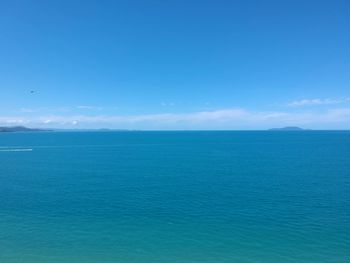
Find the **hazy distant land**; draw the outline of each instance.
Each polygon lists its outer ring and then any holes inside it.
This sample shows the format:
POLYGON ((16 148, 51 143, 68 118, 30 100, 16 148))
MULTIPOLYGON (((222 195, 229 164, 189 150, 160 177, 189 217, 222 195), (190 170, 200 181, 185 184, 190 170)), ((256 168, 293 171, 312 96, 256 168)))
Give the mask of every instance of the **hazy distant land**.
POLYGON ((50 131, 52 130, 44 129, 33 128, 29 128, 22 126, 14 126, 12 127, 0 127, 0 132, 25 132, 42 131, 50 131))
MULTIPOLYGON (((30 132, 59 131, 95 131, 106 132, 113 131, 113 132, 117 131, 121 132, 130 131, 137 131, 139 130, 119 129, 110 129, 106 128, 94 129, 48 129, 34 128, 30 128, 22 126, 0 126, 0 132, 30 132)), ((269 131, 306 131, 310 129, 305 129, 295 126, 288 126, 287 127, 277 128, 273 128, 267 130, 269 131)))
POLYGON ((295 126, 287 126, 289 127, 277 128, 272 128, 268 130, 270 131, 304 131, 309 129, 305 129, 295 126))

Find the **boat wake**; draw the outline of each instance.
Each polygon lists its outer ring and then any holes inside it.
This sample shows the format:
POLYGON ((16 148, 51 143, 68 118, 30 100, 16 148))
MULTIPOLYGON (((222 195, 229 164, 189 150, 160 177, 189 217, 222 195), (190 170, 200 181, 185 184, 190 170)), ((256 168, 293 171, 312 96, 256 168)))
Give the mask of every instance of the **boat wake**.
POLYGON ((33 149, 31 148, 4 148, 6 149, 2 148, 4 149, 0 149, 0 152, 26 152, 33 151, 33 149))

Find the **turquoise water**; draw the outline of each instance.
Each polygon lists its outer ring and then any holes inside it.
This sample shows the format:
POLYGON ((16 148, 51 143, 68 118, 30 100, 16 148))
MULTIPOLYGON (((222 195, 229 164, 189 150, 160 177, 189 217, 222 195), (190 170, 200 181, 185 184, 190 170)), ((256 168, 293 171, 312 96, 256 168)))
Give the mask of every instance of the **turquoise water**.
POLYGON ((93 263, 215 263, 220 262, 235 263, 316 262, 349 263, 350 258, 350 132, 309 132, 100 132, 0 133, 0 263, 72 263, 76 262, 93 263))

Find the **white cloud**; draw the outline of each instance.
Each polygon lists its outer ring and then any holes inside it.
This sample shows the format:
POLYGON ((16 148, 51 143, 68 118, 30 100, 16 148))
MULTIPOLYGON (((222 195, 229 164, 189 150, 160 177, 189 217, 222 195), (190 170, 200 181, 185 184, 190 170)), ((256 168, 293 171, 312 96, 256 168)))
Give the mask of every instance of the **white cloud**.
POLYGON ((77 109, 90 110, 100 110, 103 108, 99 107, 86 105, 80 105, 76 106, 77 109))
POLYGON ((40 110, 38 109, 26 108, 22 108, 18 111, 25 113, 32 113, 37 112, 40 110))
POLYGON ((334 104, 338 104, 348 102, 350 101, 350 98, 342 98, 338 99, 326 98, 324 99, 317 98, 313 99, 305 99, 293 101, 289 103, 287 103, 287 106, 295 107, 306 106, 325 105, 334 104))
POLYGON ((24 113, 35 113, 52 112, 54 113, 61 112, 59 113, 68 112, 72 109, 69 107, 64 107, 50 108, 46 107, 36 108, 29 108, 23 107, 18 110, 17 111, 17 112, 24 113))
POLYGON ((307 128, 350 129, 350 108, 339 108, 320 111, 286 112, 251 111, 244 109, 226 109, 185 113, 148 114, 144 115, 100 115, 96 116, 86 115, 77 115, 67 116, 59 115, 28 117, 0 117, 0 124, 5 125, 11 125, 18 124, 41 127, 68 127, 95 128, 105 127, 114 128, 147 129, 263 129, 267 128, 294 125, 301 126, 307 128))
POLYGON ((161 102, 161 106, 165 107, 170 106, 175 106, 175 103, 173 102, 161 102))
POLYGON ((21 125, 29 122, 29 120, 21 119, 23 118, 13 117, 0 117, 0 124, 5 125, 21 125))

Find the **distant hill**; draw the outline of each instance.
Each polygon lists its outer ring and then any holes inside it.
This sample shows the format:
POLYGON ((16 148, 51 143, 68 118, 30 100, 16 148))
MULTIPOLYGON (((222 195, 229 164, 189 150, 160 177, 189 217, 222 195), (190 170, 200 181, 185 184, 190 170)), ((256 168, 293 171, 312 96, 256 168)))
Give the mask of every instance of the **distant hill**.
POLYGON ((270 131, 303 131, 307 130, 299 127, 293 126, 287 126, 289 127, 277 128, 272 128, 268 130, 270 131))
POLYGON ((51 130, 41 129, 33 128, 29 128, 22 126, 14 126, 12 127, 0 127, 0 132, 25 132, 42 131, 49 131, 51 130))

